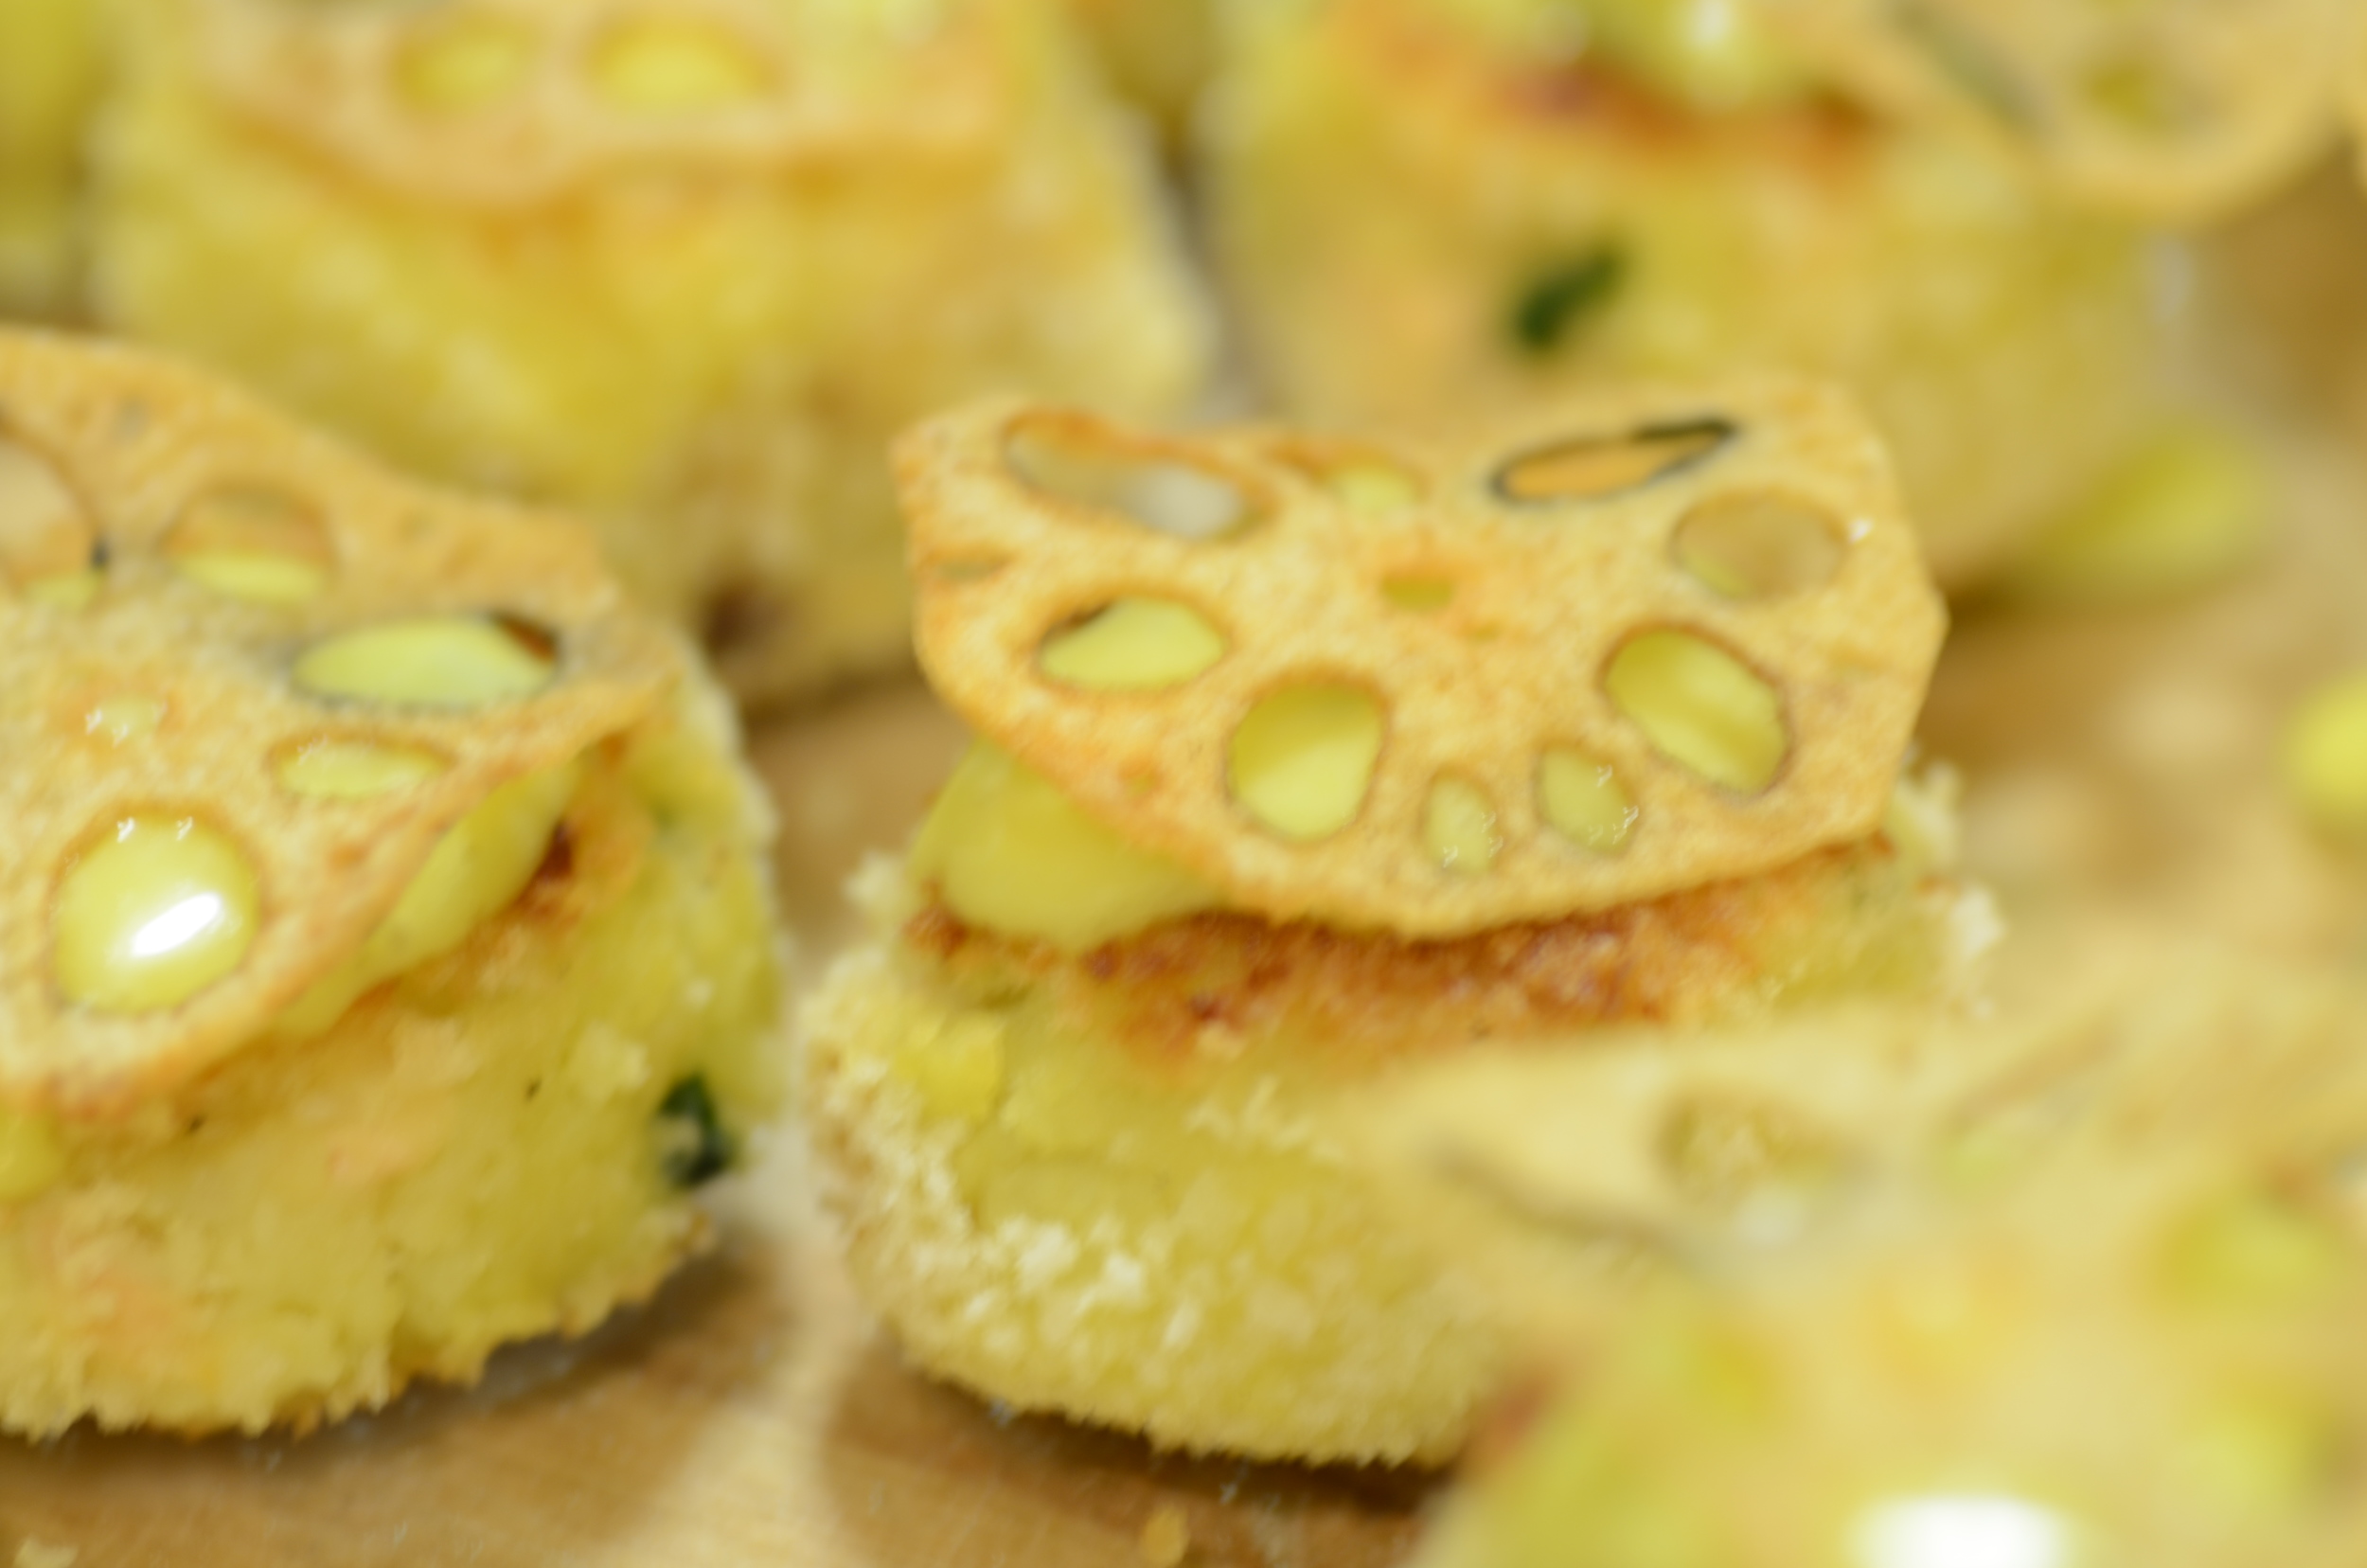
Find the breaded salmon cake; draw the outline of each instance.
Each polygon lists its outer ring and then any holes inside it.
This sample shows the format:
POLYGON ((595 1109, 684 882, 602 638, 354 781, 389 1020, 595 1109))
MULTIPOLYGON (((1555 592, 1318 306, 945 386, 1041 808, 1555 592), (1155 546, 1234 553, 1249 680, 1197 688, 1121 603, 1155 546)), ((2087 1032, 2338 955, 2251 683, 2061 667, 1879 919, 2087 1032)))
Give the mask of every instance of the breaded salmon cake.
POLYGON ((764 861, 767 811, 739 761, 730 709, 673 636, 630 611, 575 524, 412 487, 182 368, 116 349, 0 336, 0 803, 10 864, 0 917, 0 1426, 45 1434, 78 1421, 192 1431, 310 1424, 384 1403, 414 1378, 471 1381, 498 1345, 548 1331, 581 1332, 654 1288, 709 1232, 692 1191, 723 1170, 779 1094, 777 943, 764 861))
POLYGON ((1214 251, 1243 320, 1252 365, 1283 410, 1302 419, 1410 421, 1483 407, 1520 408, 1603 380, 1780 366, 1841 379, 1863 399, 1891 444, 1936 576, 1952 588, 1989 575, 2045 529, 2128 494, 2122 473, 2228 444, 2170 420, 2158 251, 2138 221, 2066 191, 1993 137, 1967 134, 1951 115, 1907 116, 1767 18, 1819 7, 1742 3, 1702 8, 1633 0, 1329 0, 1329 4, 1236 7, 1202 135, 1214 251))
POLYGON ((12 0, 0 10, 0 316, 48 317, 65 313, 78 298, 81 256, 80 216, 85 127, 98 91, 101 73, 97 5, 90 0, 12 0))
POLYGON ((421 473, 587 512, 628 587, 704 639, 729 686, 750 701, 783 698, 909 660, 909 602, 885 454, 894 432, 952 401, 1015 387, 1156 418, 1197 394, 1212 330, 1161 205, 1148 148, 1096 79, 1062 9, 1038 0, 133 0, 124 68, 98 132, 94 261, 96 312, 113 331, 194 353, 421 473))
POLYGON ((1900 780, 1901 758, 1942 623, 1873 439, 1836 398, 1789 383, 1597 401, 1465 441, 1356 447, 1268 431, 1170 443, 1046 410, 992 406, 924 428, 902 450, 926 668, 980 736, 900 865, 880 865, 863 885, 879 938, 838 968, 804 1015, 803 1107, 856 1279, 919 1364, 998 1400, 1143 1432, 1162 1446, 1331 1461, 1444 1460, 1502 1370, 1502 1329, 1484 1293, 1433 1247, 1390 1222, 1321 1126, 1322 1109, 1352 1085, 1490 1039, 1580 1050, 1597 1025, 1753 1016, 1809 996, 1876 990, 1938 998, 1957 984, 1979 921, 1949 870, 1946 802, 1900 780), (1779 490, 1803 515, 1850 522, 1852 543, 1706 556, 1702 524, 1779 490))
MULTIPOLYGON (((2367 1510, 2344 1457, 2367 1408, 2356 1324, 2367 1302, 2367 1237, 2357 1200, 2356 1149, 2367 1131, 2366 1005, 2354 982, 2153 942, 2147 960, 2101 995, 1977 1026, 1862 1012, 1772 1035, 1752 1030, 1675 1057, 1644 1042, 1546 1072, 1510 1058, 1407 1077, 1381 1096, 1393 1182, 1478 1171, 1539 1242, 1569 1254, 1612 1229, 1653 1254, 1656 1280, 1605 1309, 1605 1292, 1507 1271, 1497 1283, 1538 1326, 1542 1382, 1507 1408, 1418 1560, 1434 1568, 1534 1568, 1575 1561, 1768 1568, 1825 1561, 1898 1568, 1961 1560, 2019 1565, 2141 1562, 2208 1568, 2348 1563, 2367 1542, 2367 1510), (1737 1096, 1789 1137, 1749 1171, 1729 1161, 1724 1214, 1654 1201, 1659 1191, 1691 1185, 1665 1156, 1669 1114, 1737 1096), (1639 1157, 1589 1161, 1597 1139, 1639 1157), (1771 1228, 1769 1198, 1782 1197, 1790 1224, 1771 1228)), ((1476 1210, 1411 1206, 1409 1221, 1468 1226, 1476 1210)))

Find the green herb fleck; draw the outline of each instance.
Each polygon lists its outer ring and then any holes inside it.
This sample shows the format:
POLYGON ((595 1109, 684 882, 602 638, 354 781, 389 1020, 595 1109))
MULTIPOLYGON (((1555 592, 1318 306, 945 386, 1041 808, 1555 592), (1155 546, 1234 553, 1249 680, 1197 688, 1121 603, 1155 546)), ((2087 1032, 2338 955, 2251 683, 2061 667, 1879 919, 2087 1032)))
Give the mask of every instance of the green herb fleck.
POLYGON ((709 1088, 703 1077, 694 1075, 675 1084, 658 1108, 662 1167, 667 1180, 678 1188, 688 1189, 702 1185, 729 1170, 738 1154, 735 1142, 721 1124, 709 1088))
POLYGON ((1624 253, 1607 244, 1569 263, 1550 269, 1536 279, 1521 295, 1509 323, 1510 332, 1521 348, 1535 356, 1552 352, 1586 319, 1609 306, 1625 281, 1628 266, 1624 253))

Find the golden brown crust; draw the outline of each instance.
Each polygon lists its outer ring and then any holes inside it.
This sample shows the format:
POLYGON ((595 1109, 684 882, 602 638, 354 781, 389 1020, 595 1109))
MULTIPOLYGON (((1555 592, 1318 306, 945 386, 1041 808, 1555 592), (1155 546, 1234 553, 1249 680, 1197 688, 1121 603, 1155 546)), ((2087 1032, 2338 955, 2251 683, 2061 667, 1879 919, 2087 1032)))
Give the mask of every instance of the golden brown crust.
POLYGON ((449 828, 505 782, 558 766, 649 717, 683 673, 675 643, 628 609, 587 535, 568 522, 400 482, 344 448, 304 433, 244 398, 159 359, 29 333, 0 337, 0 437, 29 451, 66 481, 104 568, 95 600, 81 609, 38 603, 0 581, 0 811, 12 871, 0 892, 0 1105, 101 1115, 186 1080, 239 1049, 374 929, 449 828), (257 936, 238 971, 175 1009, 111 1014, 68 1005, 52 977, 50 911, 62 876, 107 825, 142 811, 194 816, 230 839, 257 870, 262 899, 257 936), (506 616, 554 641, 558 676, 540 693, 474 709, 403 707, 308 697, 291 679, 291 662, 308 647, 345 631, 426 615, 506 616), (318 524, 329 552, 327 582, 301 604, 255 604, 213 592, 174 568, 165 538, 193 501, 227 488, 264 491, 297 502, 318 524), (274 759, 326 736, 422 750, 449 765, 435 778, 364 801, 303 799, 279 786, 274 759), (92 730, 92 703, 127 697, 162 704, 154 732, 123 746, 92 730))
POLYGON ((1256 429, 1165 439, 1059 410, 996 401, 931 421, 901 441, 896 457, 917 587, 917 650, 934 686, 965 720, 1132 844, 1176 862, 1258 915, 1439 937, 1615 906, 1777 866, 1876 830, 1896 777, 1946 624, 1878 437, 1842 393, 1803 380, 1744 377, 1693 389, 1644 388, 1581 397, 1478 433, 1327 456, 1305 439, 1256 429), (1749 796, 1721 787, 1662 754, 1608 695, 1605 673, 1630 639, 1667 629, 1717 645, 1779 695, 1789 751, 1771 784, 1749 796), (1385 736, 1361 811, 1345 829, 1308 843, 1262 832, 1227 790, 1229 746, 1247 716, 1277 690, 1320 683, 1362 690, 1384 715, 1385 736), (1160 689, 1087 692, 1045 677, 1036 661, 1047 636, 1124 598, 1172 600, 1216 627, 1228 646, 1213 668, 1160 689), (1842 556, 1823 586, 1776 597, 1731 600, 1679 567, 1676 531, 1703 508, 1768 500, 1818 516, 1842 556), (1022 471, 1021 443, 1039 440, 1237 494, 1243 520, 1231 535, 1186 539, 1041 486, 1022 471), (1613 771, 1637 814, 1616 854, 1584 848, 1547 828, 1538 797, 1543 757, 1564 747, 1613 771), (1484 795, 1504 847, 1483 875, 1442 864, 1424 833, 1433 789, 1453 778, 1484 795), (1663 439, 1699 437, 1699 448, 1609 488, 1528 494, 1518 476, 1560 452, 1636 452, 1663 439), (1342 492, 1338 474, 1361 465, 1396 474, 1407 498, 1376 514, 1342 492), (1445 582, 1451 602, 1422 615, 1391 605, 1392 583, 1445 582))
POLYGON ((1231 1054, 1286 1035, 1365 1070, 1388 1055, 1447 1055, 1470 1046, 1625 1023, 1698 1024, 1741 1007, 1788 979, 1776 961, 1836 935, 1835 918, 1869 875, 1896 875, 1893 850, 1882 841, 1820 852, 1772 873, 1718 883, 1603 912, 1445 939, 1418 940, 1226 912, 1184 917, 1077 957, 969 927, 938 904, 909 920, 903 939, 960 983, 990 989, 1014 971, 1055 989, 1059 1007, 1097 1036, 1148 1060, 1184 1062, 1198 1053, 1231 1054))

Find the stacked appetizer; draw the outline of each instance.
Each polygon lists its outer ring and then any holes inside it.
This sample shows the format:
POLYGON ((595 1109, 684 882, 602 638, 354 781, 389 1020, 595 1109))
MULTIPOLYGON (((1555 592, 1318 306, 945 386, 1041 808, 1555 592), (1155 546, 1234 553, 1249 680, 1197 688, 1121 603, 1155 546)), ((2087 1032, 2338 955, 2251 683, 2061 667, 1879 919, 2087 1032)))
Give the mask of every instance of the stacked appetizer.
POLYGON ((633 611, 572 523, 418 488, 185 370, 127 352, 23 335, 0 337, 0 797, 10 871, 0 890, 0 1425, 46 1434, 82 1418, 188 1430, 309 1423, 383 1403, 413 1378, 470 1381, 499 1344, 553 1330, 579 1332, 651 1291, 707 1234, 691 1191, 721 1171, 777 1096, 775 939, 764 860, 767 811, 739 761, 731 714, 675 636, 633 611))
POLYGON ((880 939, 842 962, 806 1018, 804 1104, 857 1278, 921 1365, 1004 1401, 1143 1431, 1163 1445, 1327 1460, 1438 1460, 1454 1452, 1503 1366, 1494 1306, 1452 1263, 1385 1219, 1315 1123, 1336 1095, 1405 1063, 1498 1040, 1568 1051, 1607 1024, 1749 1018, 1834 993, 1948 998, 1986 933, 1982 904, 1951 877, 1948 804, 1903 770, 1944 619, 1876 437, 1838 393, 1783 380, 1581 400, 1462 438, 1353 445, 1265 429, 1166 439, 1042 406, 993 403, 926 425, 900 447, 924 668, 978 737, 900 865, 879 867, 866 892, 880 939))

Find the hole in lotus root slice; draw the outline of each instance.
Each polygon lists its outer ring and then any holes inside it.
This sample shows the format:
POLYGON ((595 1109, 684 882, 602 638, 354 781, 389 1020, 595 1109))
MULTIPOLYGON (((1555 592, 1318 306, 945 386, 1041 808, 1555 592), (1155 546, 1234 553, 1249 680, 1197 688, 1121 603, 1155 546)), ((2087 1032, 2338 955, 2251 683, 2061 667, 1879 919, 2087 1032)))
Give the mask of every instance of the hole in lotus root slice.
POLYGON ((1227 652, 1227 639, 1205 616, 1186 606, 1159 598, 1123 598, 1054 633, 1045 639, 1038 663, 1046 679, 1084 691, 1142 692, 1162 690, 1187 683, 1213 668, 1227 652))
POLYGON ((260 908, 259 885, 252 861, 233 840, 190 813, 151 811, 124 817, 99 834, 69 864, 55 899, 53 962, 57 982, 65 996, 77 1005, 107 1012, 146 1012, 174 1007, 233 973, 254 942, 260 908))
POLYGON ((0 334, 0 399, 12 438, 70 478, 88 518, 105 519, 113 561, 104 593, 77 614, 0 613, 0 811, 12 875, 0 879, 0 1105, 73 1118, 112 1116, 189 1082, 270 1036, 288 1008, 365 945, 454 827, 515 779, 565 778, 661 716, 685 671, 676 637, 631 608, 578 523, 405 481, 348 447, 326 442, 203 373, 131 348, 55 336, 0 334), (188 583, 184 568, 214 543, 257 536, 306 558, 333 553, 336 572, 302 607, 300 633, 188 583), (327 724, 322 693, 372 707, 366 723, 327 724), (295 508, 222 500, 260 475, 295 508), (309 750, 325 738, 402 754, 372 759, 309 750), (514 615, 466 614, 469 605, 506 605, 514 615))
POLYGON ((730 108, 760 100, 776 87, 769 61, 746 40, 715 20, 653 12, 610 24, 594 43, 586 67, 588 79, 599 99, 613 108, 633 113, 678 115, 730 108))
POLYGON ((87 508, 50 461, 0 428, 0 568, 9 587, 30 600, 60 608, 83 608, 96 598, 102 570, 95 530, 87 508))
POLYGON ((1450 775, 1439 779, 1433 787, 1425 811, 1424 842, 1440 869, 1456 876, 1483 876, 1493 866, 1504 846, 1498 812, 1484 789, 1465 777, 1450 775))
POLYGON ((1823 58, 1831 72, 1904 117, 1950 116, 1985 126, 2077 196, 2149 221, 2183 224, 2221 218, 2299 170, 2331 143, 2338 116, 2342 43, 2353 23, 2344 0, 2136 0, 2115 5, 2065 4, 2062 0, 1790 0, 1778 9, 1799 44, 1823 58))
POLYGON ((1641 813, 1613 767, 1581 752, 1564 747, 1546 751, 1539 762, 1537 785, 1539 814, 1548 827, 1570 843, 1594 855, 1615 855, 1627 847, 1641 813))
POLYGON ((1224 472, 1201 462, 1180 459, 1173 450, 1153 441, 1126 437, 1092 419, 1051 415, 1014 422, 1006 444, 1009 465, 1024 483, 1043 495, 1094 514, 1112 515, 1178 539, 1201 541, 1223 540, 1244 531, 1256 518, 1253 497, 1224 472))
POLYGON ((461 115, 482 111, 516 97, 531 80, 543 42, 523 18, 464 6, 423 22, 418 31, 400 44, 396 59, 397 86, 402 99, 427 116, 461 115))
POLYGON ((191 503, 164 539, 163 551, 185 578, 226 597, 265 605, 294 605, 315 597, 328 586, 334 555, 325 527, 310 507, 279 490, 262 486, 236 485, 210 491, 191 503))
POLYGON ((1318 684, 1285 687, 1256 702, 1235 731, 1229 750, 1227 778, 1235 799, 1264 829, 1291 842, 1313 842, 1344 831, 1361 811, 1384 741, 1387 720, 1383 705, 1367 691, 1339 685, 1318 684))
POLYGON ((340 801, 365 800, 416 787, 449 772, 450 761, 427 748, 353 737, 323 736, 281 747, 274 760, 274 775, 288 793, 306 799, 340 801))
POLYGON ((1495 487, 1504 501, 1523 505, 1601 500, 1631 492, 1682 472, 1715 457, 1738 434, 1732 423, 1713 417, 1638 428, 1625 435, 1578 437, 1528 452, 1510 460, 1497 472, 1495 487))
POLYGON ((1605 670, 1604 688, 1618 710, 1641 730, 1659 753, 1721 788, 1748 795, 1763 792, 1775 782, 1791 749, 1782 695, 1750 665, 1708 638, 1686 631, 1664 629, 1644 633, 1623 646, 1605 670))
POLYGON ((1678 564, 1712 592, 1733 600, 1776 598, 1822 588, 1834 578, 1846 550, 1832 522, 1818 510, 1785 496, 1772 494, 1728 494, 1715 499, 1686 514, 1672 539, 1673 552, 1678 564))
POLYGON ((1430 489, 1423 475, 1386 454, 1361 445, 1308 439, 1281 439, 1270 448, 1273 458, 1307 478, 1353 513, 1379 517, 1403 513, 1419 505, 1430 489))
POLYGON ((1243 911, 1432 937, 1580 914, 1768 869, 1879 831, 1945 623, 1877 436, 1841 393, 1793 379, 1747 377, 1717 386, 1601 391, 1488 428, 1370 442, 1371 454, 1413 475, 1450 475, 1406 513, 1377 522, 1308 480, 1295 438, 1256 428, 1158 437, 1090 422, 1092 449, 1224 476, 1257 520, 1218 546, 1116 521, 1015 472, 1008 435, 1077 418, 1002 401, 932 419, 899 443, 895 466, 909 529, 918 654, 940 697, 976 730, 1137 846, 1184 867, 1243 911), (1705 591, 1671 562, 1682 520, 1722 501, 1772 495, 1793 500, 1853 542, 1822 587, 1774 598, 1733 602, 1705 591), (1070 634, 1129 599, 1194 606, 1228 639, 1224 655, 1184 684, 1117 694, 1046 677, 1046 629, 1070 634), (1660 448, 1644 467, 1661 479, 1588 501, 1583 526, 1544 526, 1490 483, 1509 454, 1557 451, 1572 431, 1720 431, 1717 460, 1700 463, 1699 440, 1660 448), (1751 676, 1717 685, 1703 714, 1684 659, 1629 688, 1637 639, 1678 626, 1751 676), (1442 871, 1443 848, 1478 842, 1445 778, 1466 782, 1493 815, 1496 850, 1484 877, 1442 871), (1777 716, 1772 746, 1717 704, 1739 685, 1742 707, 1777 716), (1546 789, 1546 757, 1566 750, 1587 790, 1546 789), (967 580, 939 567, 982 559, 1003 563, 989 580, 967 580), (1605 687, 1617 688, 1653 722, 1640 726, 1605 687))
POLYGON ((293 672, 297 688, 315 696, 400 706, 437 708, 471 708, 512 702, 540 693, 557 678, 556 648, 548 635, 515 618, 494 615, 457 615, 398 620, 334 636, 311 647, 296 659, 293 672))

